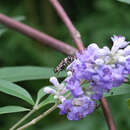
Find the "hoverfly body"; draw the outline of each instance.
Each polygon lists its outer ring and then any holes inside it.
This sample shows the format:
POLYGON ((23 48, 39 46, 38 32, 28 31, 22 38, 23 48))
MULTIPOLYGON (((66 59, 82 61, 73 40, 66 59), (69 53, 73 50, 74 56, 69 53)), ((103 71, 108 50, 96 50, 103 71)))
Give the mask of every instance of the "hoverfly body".
POLYGON ((54 73, 57 73, 64 70, 64 69, 74 61, 75 57, 76 56, 69 56, 65 58, 60 62, 60 64, 54 69, 54 73))

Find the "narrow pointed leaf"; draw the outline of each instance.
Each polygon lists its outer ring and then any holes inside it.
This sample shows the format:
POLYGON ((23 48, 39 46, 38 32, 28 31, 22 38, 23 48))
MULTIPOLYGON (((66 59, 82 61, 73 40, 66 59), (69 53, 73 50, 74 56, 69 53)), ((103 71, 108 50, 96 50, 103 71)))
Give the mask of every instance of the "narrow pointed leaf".
POLYGON ((30 94, 23 88, 15 84, 8 81, 2 80, 0 80, 0 91, 7 94, 18 97, 18 98, 22 99, 32 105, 34 105, 34 102, 30 94))
POLYGON ((23 67, 6 67, 0 68, 0 79, 8 80, 9 81, 14 82, 28 80, 44 79, 48 79, 52 76, 61 77, 65 77, 66 75, 66 73, 64 72, 59 73, 58 75, 54 74, 53 69, 54 68, 40 67, 29 66, 25 66, 23 67))
POLYGON ((42 87, 38 92, 37 94, 37 98, 36 103, 37 105, 40 101, 40 99, 46 95, 46 92, 45 94, 42 87))
POLYGON ((31 110, 20 106, 3 106, 5 107, 0 107, 0 114, 12 113, 19 112, 27 111, 31 110))
POLYGON ((49 95, 48 97, 39 104, 39 108, 40 108, 46 105, 51 103, 55 103, 54 96, 55 95, 49 95))
MULTIPOLYGON (((44 87, 42 88, 38 91, 37 96, 36 104, 38 104, 40 102, 41 98, 45 96, 46 94, 44 91, 44 87)), ((44 86, 47 87, 54 87, 52 86, 44 86)))
POLYGON ((113 96, 118 95, 126 94, 130 93, 130 85, 128 84, 124 84, 119 87, 116 87, 112 89, 109 93, 105 93, 104 95, 105 97, 109 96, 113 96))

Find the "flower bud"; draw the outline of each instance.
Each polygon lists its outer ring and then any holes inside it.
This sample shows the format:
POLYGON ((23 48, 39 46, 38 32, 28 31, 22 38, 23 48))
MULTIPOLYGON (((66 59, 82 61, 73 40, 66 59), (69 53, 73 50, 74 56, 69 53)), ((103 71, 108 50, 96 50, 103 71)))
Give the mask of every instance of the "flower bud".
POLYGON ((56 77, 52 77, 51 76, 50 81, 53 85, 57 87, 59 84, 59 83, 56 77))
POLYGON ((50 94, 55 94, 56 92, 57 91, 49 87, 45 87, 43 90, 45 93, 50 94))

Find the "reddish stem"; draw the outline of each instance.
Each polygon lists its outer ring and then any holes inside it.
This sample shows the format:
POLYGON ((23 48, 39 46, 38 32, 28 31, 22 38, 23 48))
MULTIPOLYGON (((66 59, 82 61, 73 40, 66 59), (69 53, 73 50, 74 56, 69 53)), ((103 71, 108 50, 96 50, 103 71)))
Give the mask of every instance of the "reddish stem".
POLYGON ((56 10, 58 14, 59 15, 66 26, 68 30, 76 45, 79 50, 79 51, 83 50, 84 46, 83 48, 83 42, 82 42, 80 34, 73 25, 67 14, 66 14, 64 10, 60 4, 57 0, 49 0, 56 10))
POLYGON ((41 32, 26 25, 21 23, 6 16, 2 14, 0 14, 0 23, 1 23, 7 26, 8 27, 13 29, 19 32, 24 34, 25 35, 30 37, 44 44, 54 48, 63 53, 69 55, 73 55, 76 51, 76 49, 59 40, 56 39, 41 32))
POLYGON ((108 123, 109 130, 116 130, 115 124, 113 118, 112 119, 112 114, 111 113, 107 102, 105 98, 102 98, 101 101, 102 108, 104 113, 104 115, 106 119, 107 125, 108 123))

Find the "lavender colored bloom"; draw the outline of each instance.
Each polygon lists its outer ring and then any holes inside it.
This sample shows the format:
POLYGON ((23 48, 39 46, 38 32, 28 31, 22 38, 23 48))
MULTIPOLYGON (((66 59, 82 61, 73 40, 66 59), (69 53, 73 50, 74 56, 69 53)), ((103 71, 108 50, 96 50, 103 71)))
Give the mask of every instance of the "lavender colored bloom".
POLYGON ((98 75, 99 75, 102 81, 104 82, 108 82, 112 80, 111 76, 112 74, 112 67, 108 65, 103 65, 96 70, 98 75))
POLYGON ((58 107, 60 110, 60 114, 62 115, 67 114, 70 110, 70 109, 72 106, 72 100, 63 100, 65 101, 61 103, 63 104, 58 105, 58 107))
POLYGON ((114 36, 112 37, 113 45, 111 49, 107 47, 100 48, 94 43, 88 46, 88 48, 83 50, 82 52, 78 52, 76 55, 76 59, 66 68, 73 73, 69 76, 65 79, 66 86, 66 90, 67 89, 71 92, 72 98, 68 100, 67 99, 62 102, 63 103, 58 106, 60 109, 60 114, 67 114, 67 118, 70 120, 78 120, 85 117, 89 114, 93 112, 95 107, 95 100, 100 100, 105 92, 109 92, 113 87, 118 87, 123 83, 125 79, 130 73, 130 47, 129 42, 127 42, 123 36, 114 36), (88 81, 90 86, 85 88, 84 90, 82 87, 82 81, 88 81))
POLYGON ((80 80, 76 79, 73 75, 72 77, 68 77, 65 81, 67 82, 66 87, 66 88, 70 90, 72 94, 72 96, 77 97, 83 95, 83 91, 81 87, 80 86, 80 80))
POLYGON ((117 67, 113 69, 112 77, 113 79, 113 87, 119 87, 124 81, 125 77, 124 73, 125 67, 121 65, 117 65, 117 67))
POLYGON ((58 106, 60 109, 60 114, 65 115, 63 114, 67 114, 67 118, 70 120, 78 120, 85 117, 89 114, 93 112, 95 107, 95 101, 92 100, 88 97, 84 96, 79 98, 74 98, 71 100, 67 100, 63 102, 63 103, 58 106))

